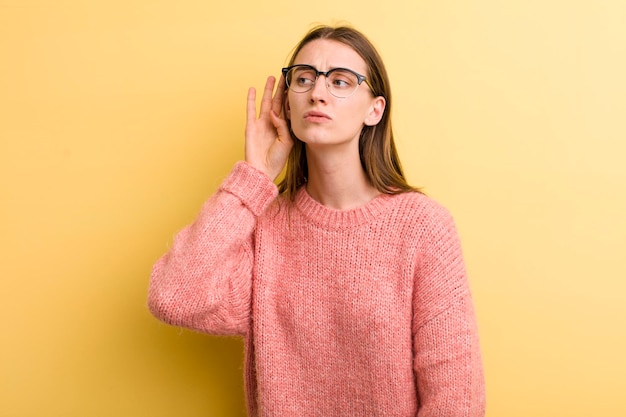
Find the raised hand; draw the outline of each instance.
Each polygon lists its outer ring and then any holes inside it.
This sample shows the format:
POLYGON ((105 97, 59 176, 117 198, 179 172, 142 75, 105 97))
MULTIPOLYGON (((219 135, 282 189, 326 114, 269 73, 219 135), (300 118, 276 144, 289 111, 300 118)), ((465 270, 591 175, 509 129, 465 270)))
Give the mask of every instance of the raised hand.
POLYGON ((285 85, 283 77, 280 78, 276 92, 272 95, 276 80, 272 75, 267 79, 261 103, 258 119, 256 112, 256 91, 253 87, 249 89, 247 99, 247 121, 245 131, 245 160, 254 167, 264 172, 273 180, 279 175, 286 163, 288 156, 293 144, 282 110, 282 105, 284 97, 285 85))

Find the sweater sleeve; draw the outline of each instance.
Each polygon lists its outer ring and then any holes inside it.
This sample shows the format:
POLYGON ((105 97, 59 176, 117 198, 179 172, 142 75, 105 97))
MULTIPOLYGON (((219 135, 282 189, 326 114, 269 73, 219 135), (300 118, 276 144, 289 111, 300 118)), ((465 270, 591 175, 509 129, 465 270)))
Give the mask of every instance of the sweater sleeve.
POLYGON ((244 335, 249 327, 252 274, 254 260, 253 249, 253 236, 257 218, 277 196, 277 189, 271 179, 245 162, 238 162, 216 192, 203 206, 196 220, 177 234, 170 250, 155 263, 152 270, 148 294, 148 306, 152 314, 166 323, 213 334, 226 335, 244 335))
POLYGON ((452 218, 442 206, 436 206, 423 223, 417 262, 413 302, 414 306, 413 332, 414 344, 414 367, 419 398, 418 417, 483 417, 485 413, 485 386, 475 313, 468 283, 458 235, 452 218))

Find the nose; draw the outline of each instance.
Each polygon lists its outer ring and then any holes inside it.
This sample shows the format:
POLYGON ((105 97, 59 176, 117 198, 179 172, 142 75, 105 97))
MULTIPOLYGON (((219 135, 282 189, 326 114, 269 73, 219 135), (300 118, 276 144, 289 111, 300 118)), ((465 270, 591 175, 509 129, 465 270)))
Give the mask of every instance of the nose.
POLYGON ((329 93, 327 83, 329 82, 324 74, 319 74, 316 80, 310 93, 312 102, 319 101, 325 102, 327 98, 329 93))

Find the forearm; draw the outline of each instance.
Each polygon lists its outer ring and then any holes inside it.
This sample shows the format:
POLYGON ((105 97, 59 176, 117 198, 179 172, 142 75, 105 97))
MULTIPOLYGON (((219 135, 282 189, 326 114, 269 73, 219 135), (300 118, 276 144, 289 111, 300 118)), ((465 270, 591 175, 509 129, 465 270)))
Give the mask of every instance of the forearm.
POLYGON ((275 195, 275 185, 248 166, 238 164, 216 193, 204 205, 197 219, 176 235, 171 249, 154 264, 151 277, 148 302, 151 312, 160 319, 170 324, 218 334, 242 334, 248 321, 251 278, 253 261, 252 237, 257 217, 275 195))

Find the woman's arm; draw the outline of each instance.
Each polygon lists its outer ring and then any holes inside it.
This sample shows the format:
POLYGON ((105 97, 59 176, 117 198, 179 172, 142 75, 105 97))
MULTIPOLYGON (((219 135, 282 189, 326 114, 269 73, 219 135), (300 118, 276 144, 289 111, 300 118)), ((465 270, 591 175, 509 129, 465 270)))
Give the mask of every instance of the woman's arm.
POLYGON ((459 238, 452 218, 444 208, 436 206, 424 225, 424 232, 421 237, 414 293, 414 362, 419 400, 418 417, 483 417, 485 413, 485 385, 475 313, 467 279, 459 238))
POLYGON ((148 304, 151 312, 158 318, 170 324, 189 328, 209 333, 226 335, 245 334, 249 323, 252 271, 254 259, 253 250, 253 234, 257 218, 277 195, 277 188, 269 177, 244 162, 239 162, 214 195, 204 205, 197 219, 175 237, 171 250, 158 260, 153 267, 149 291, 148 304))
POLYGON ((277 195, 277 189, 273 181, 283 169, 292 146, 292 141, 282 110, 285 88, 282 76, 274 93, 275 77, 268 77, 264 90, 258 115, 256 111, 256 91, 253 87, 248 90, 246 113, 245 146, 246 162, 238 163, 215 195, 206 202, 197 220, 176 236, 172 249, 157 262, 153 268, 149 292, 149 308, 155 316, 168 323, 214 334, 245 334, 249 324, 252 271, 254 262, 253 247, 253 236, 256 219, 277 195))

